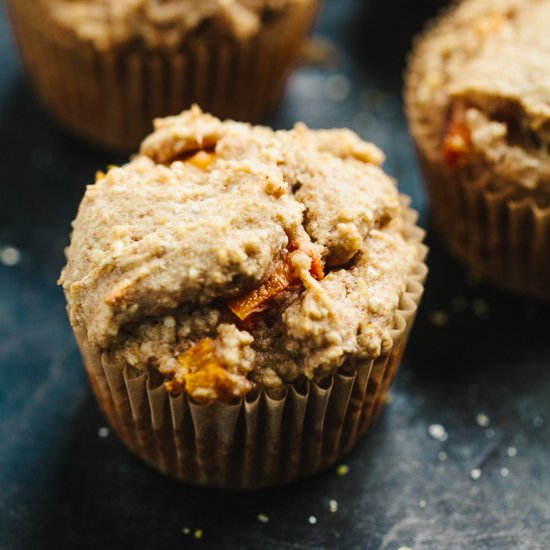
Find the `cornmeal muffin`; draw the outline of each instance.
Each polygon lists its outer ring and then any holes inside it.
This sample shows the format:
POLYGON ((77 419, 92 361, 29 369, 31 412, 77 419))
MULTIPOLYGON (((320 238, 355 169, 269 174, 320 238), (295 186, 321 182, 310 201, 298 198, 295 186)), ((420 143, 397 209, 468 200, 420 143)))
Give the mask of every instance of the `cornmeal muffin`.
POLYGON ((287 132, 214 118, 195 107, 179 116, 156 120, 154 133, 144 140, 139 153, 126 165, 98 174, 96 183, 88 187, 75 222, 66 266, 60 279, 67 297, 70 316, 93 387, 108 418, 127 445, 158 468, 184 480, 214 485, 252 488, 296 479, 331 463, 354 446, 380 408, 398 365, 420 298, 425 274, 423 233, 415 224, 415 215, 400 197, 394 182, 380 169, 383 153, 348 130, 311 131, 300 123, 287 132))
POLYGON ((439 230, 452 251, 469 265, 489 280, 503 287, 540 298, 550 299, 550 35, 550 2, 542 0, 466 0, 445 14, 419 39, 412 56, 407 77, 406 99, 411 131, 415 140, 431 199, 434 218, 439 230))
POLYGON ((47 107, 63 125, 84 137, 111 148, 132 151, 150 131, 152 118, 178 113, 196 102, 219 116, 254 121, 274 107, 283 93, 287 75, 298 57, 319 6, 319 0, 7 0, 14 29, 24 61, 36 90, 47 107))

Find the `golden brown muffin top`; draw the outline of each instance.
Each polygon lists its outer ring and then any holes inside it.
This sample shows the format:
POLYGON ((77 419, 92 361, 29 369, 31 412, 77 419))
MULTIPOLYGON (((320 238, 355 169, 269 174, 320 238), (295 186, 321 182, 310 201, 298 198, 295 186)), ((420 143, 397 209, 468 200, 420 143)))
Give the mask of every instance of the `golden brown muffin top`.
POLYGON ((408 77, 407 99, 414 133, 425 151, 433 158, 446 152, 450 164, 460 162, 462 154, 468 154, 497 171, 502 178, 531 189, 546 184, 550 178, 550 31, 550 3, 546 0, 466 0, 444 15, 420 40, 415 50, 408 77), (446 138, 449 149, 443 151, 442 140, 446 138), (455 135, 445 135, 454 125, 455 135), (453 149, 453 139, 458 148, 453 149))
POLYGON ((259 31, 263 15, 280 13, 292 5, 306 2, 311 0, 37 0, 40 6, 59 29, 69 33, 81 40, 92 44, 99 49, 108 49, 115 46, 132 44, 138 42, 150 48, 165 48, 176 47, 185 39, 188 34, 206 22, 212 22, 217 28, 219 32, 245 39, 259 31))
POLYGON ((183 388, 197 397, 214 398, 225 390, 241 396, 255 385, 276 386, 304 377, 320 381, 347 361, 377 357, 391 342, 389 330, 413 266, 418 260, 418 248, 403 237, 403 211, 395 184, 379 167, 383 153, 348 130, 310 130, 301 124, 286 132, 230 121, 223 122, 194 108, 178 116, 155 121, 155 132, 144 141, 139 154, 128 164, 99 175, 95 184, 88 187, 77 217, 61 280, 67 296, 72 324, 84 328, 92 344, 107 352, 108 360, 142 369, 153 367, 172 380, 171 391, 183 388))

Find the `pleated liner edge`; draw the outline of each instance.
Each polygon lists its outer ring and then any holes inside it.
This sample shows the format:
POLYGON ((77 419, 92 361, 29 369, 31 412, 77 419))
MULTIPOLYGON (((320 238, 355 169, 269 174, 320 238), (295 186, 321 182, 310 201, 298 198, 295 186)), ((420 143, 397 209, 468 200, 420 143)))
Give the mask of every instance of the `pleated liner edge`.
POLYGON ((538 205, 533 197, 525 196, 518 198, 512 186, 508 185, 499 186, 491 174, 470 173, 466 168, 451 171, 430 159, 419 150, 420 161, 427 185, 437 228, 452 254, 494 285, 513 292, 550 301, 550 207, 543 208, 538 205))

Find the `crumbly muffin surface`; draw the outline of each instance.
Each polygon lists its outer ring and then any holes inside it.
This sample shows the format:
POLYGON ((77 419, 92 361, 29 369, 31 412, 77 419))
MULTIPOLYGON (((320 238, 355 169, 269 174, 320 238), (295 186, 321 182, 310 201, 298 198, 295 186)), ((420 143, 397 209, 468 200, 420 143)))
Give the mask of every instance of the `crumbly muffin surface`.
POLYGON ((300 124, 290 131, 277 131, 230 121, 224 123, 194 108, 181 115, 156 121, 156 131, 142 143, 140 154, 124 167, 112 168, 87 189, 75 223, 67 263, 61 279, 69 304, 72 324, 84 328, 91 343, 104 351, 105 359, 116 365, 157 370, 168 379, 171 392, 186 391, 199 400, 243 395, 255 386, 274 387, 303 378, 319 380, 335 372, 344 362, 375 358, 392 343, 388 332, 413 266, 418 260, 418 249, 404 239, 402 209, 394 182, 378 166, 384 158, 379 150, 346 130, 313 131, 300 124))
POLYGON ((37 0, 39 6, 59 29, 67 31, 82 40, 93 44, 100 49, 107 49, 114 46, 131 44, 137 41, 149 47, 175 47, 181 43, 189 33, 206 22, 211 22, 224 34, 246 38, 254 35, 260 28, 262 16, 267 13, 277 13, 287 9, 290 5, 302 3, 309 0, 37 0))
POLYGON ((461 164, 479 165, 490 168, 501 180, 531 190, 550 189, 550 32, 550 3, 544 0, 466 0, 440 19, 418 43, 410 67, 407 92, 408 106, 413 132, 425 154, 434 159, 443 158, 451 168, 461 164))

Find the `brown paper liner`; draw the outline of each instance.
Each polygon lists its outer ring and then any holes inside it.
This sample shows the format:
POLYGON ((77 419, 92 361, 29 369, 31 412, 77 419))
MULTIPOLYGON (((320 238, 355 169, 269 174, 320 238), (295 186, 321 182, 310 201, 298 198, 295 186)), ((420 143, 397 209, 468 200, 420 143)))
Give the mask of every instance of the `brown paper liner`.
POLYGON ((518 196, 515 186, 502 184, 490 174, 480 175, 466 168, 452 170, 423 154, 419 147, 419 156, 430 198, 434 220, 438 230, 453 254, 489 281, 502 288, 541 299, 550 300, 550 207, 544 208, 538 205, 534 196, 518 196))
POLYGON ((93 390, 107 419, 128 448, 160 471, 184 481, 204 485, 243 489, 253 489, 289 482, 311 474, 334 463, 353 448, 379 414, 398 368, 422 294, 427 268, 424 262, 428 250, 422 243, 424 232, 415 225, 417 217, 414 211, 407 209, 405 237, 418 248, 418 259, 394 317, 392 332, 393 346, 385 355, 375 360, 342 367, 338 373, 320 384, 309 382, 302 389, 288 384, 277 399, 262 390, 251 394, 232 405, 215 402, 199 405, 186 395, 170 396, 162 385, 153 385, 148 374, 128 368, 122 370, 104 362, 101 353, 89 343, 84 330, 74 329, 93 390))
POLYGON ((311 0, 295 4, 284 13, 265 21, 260 32, 250 39, 242 40, 213 33, 198 34, 176 51, 151 51, 135 48, 101 51, 86 43, 76 43, 74 38, 62 35, 38 19, 26 3, 10 0, 8 4, 16 37, 28 72, 39 96, 61 124, 83 137, 108 147, 124 151, 135 149, 143 137, 151 131, 154 118, 178 113, 197 102, 204 110, 220 117, 254 122, 276 105, 282 96, 287 77, 300 52, 304 38, 311 27, 319 6, 319 0, 311 0))

